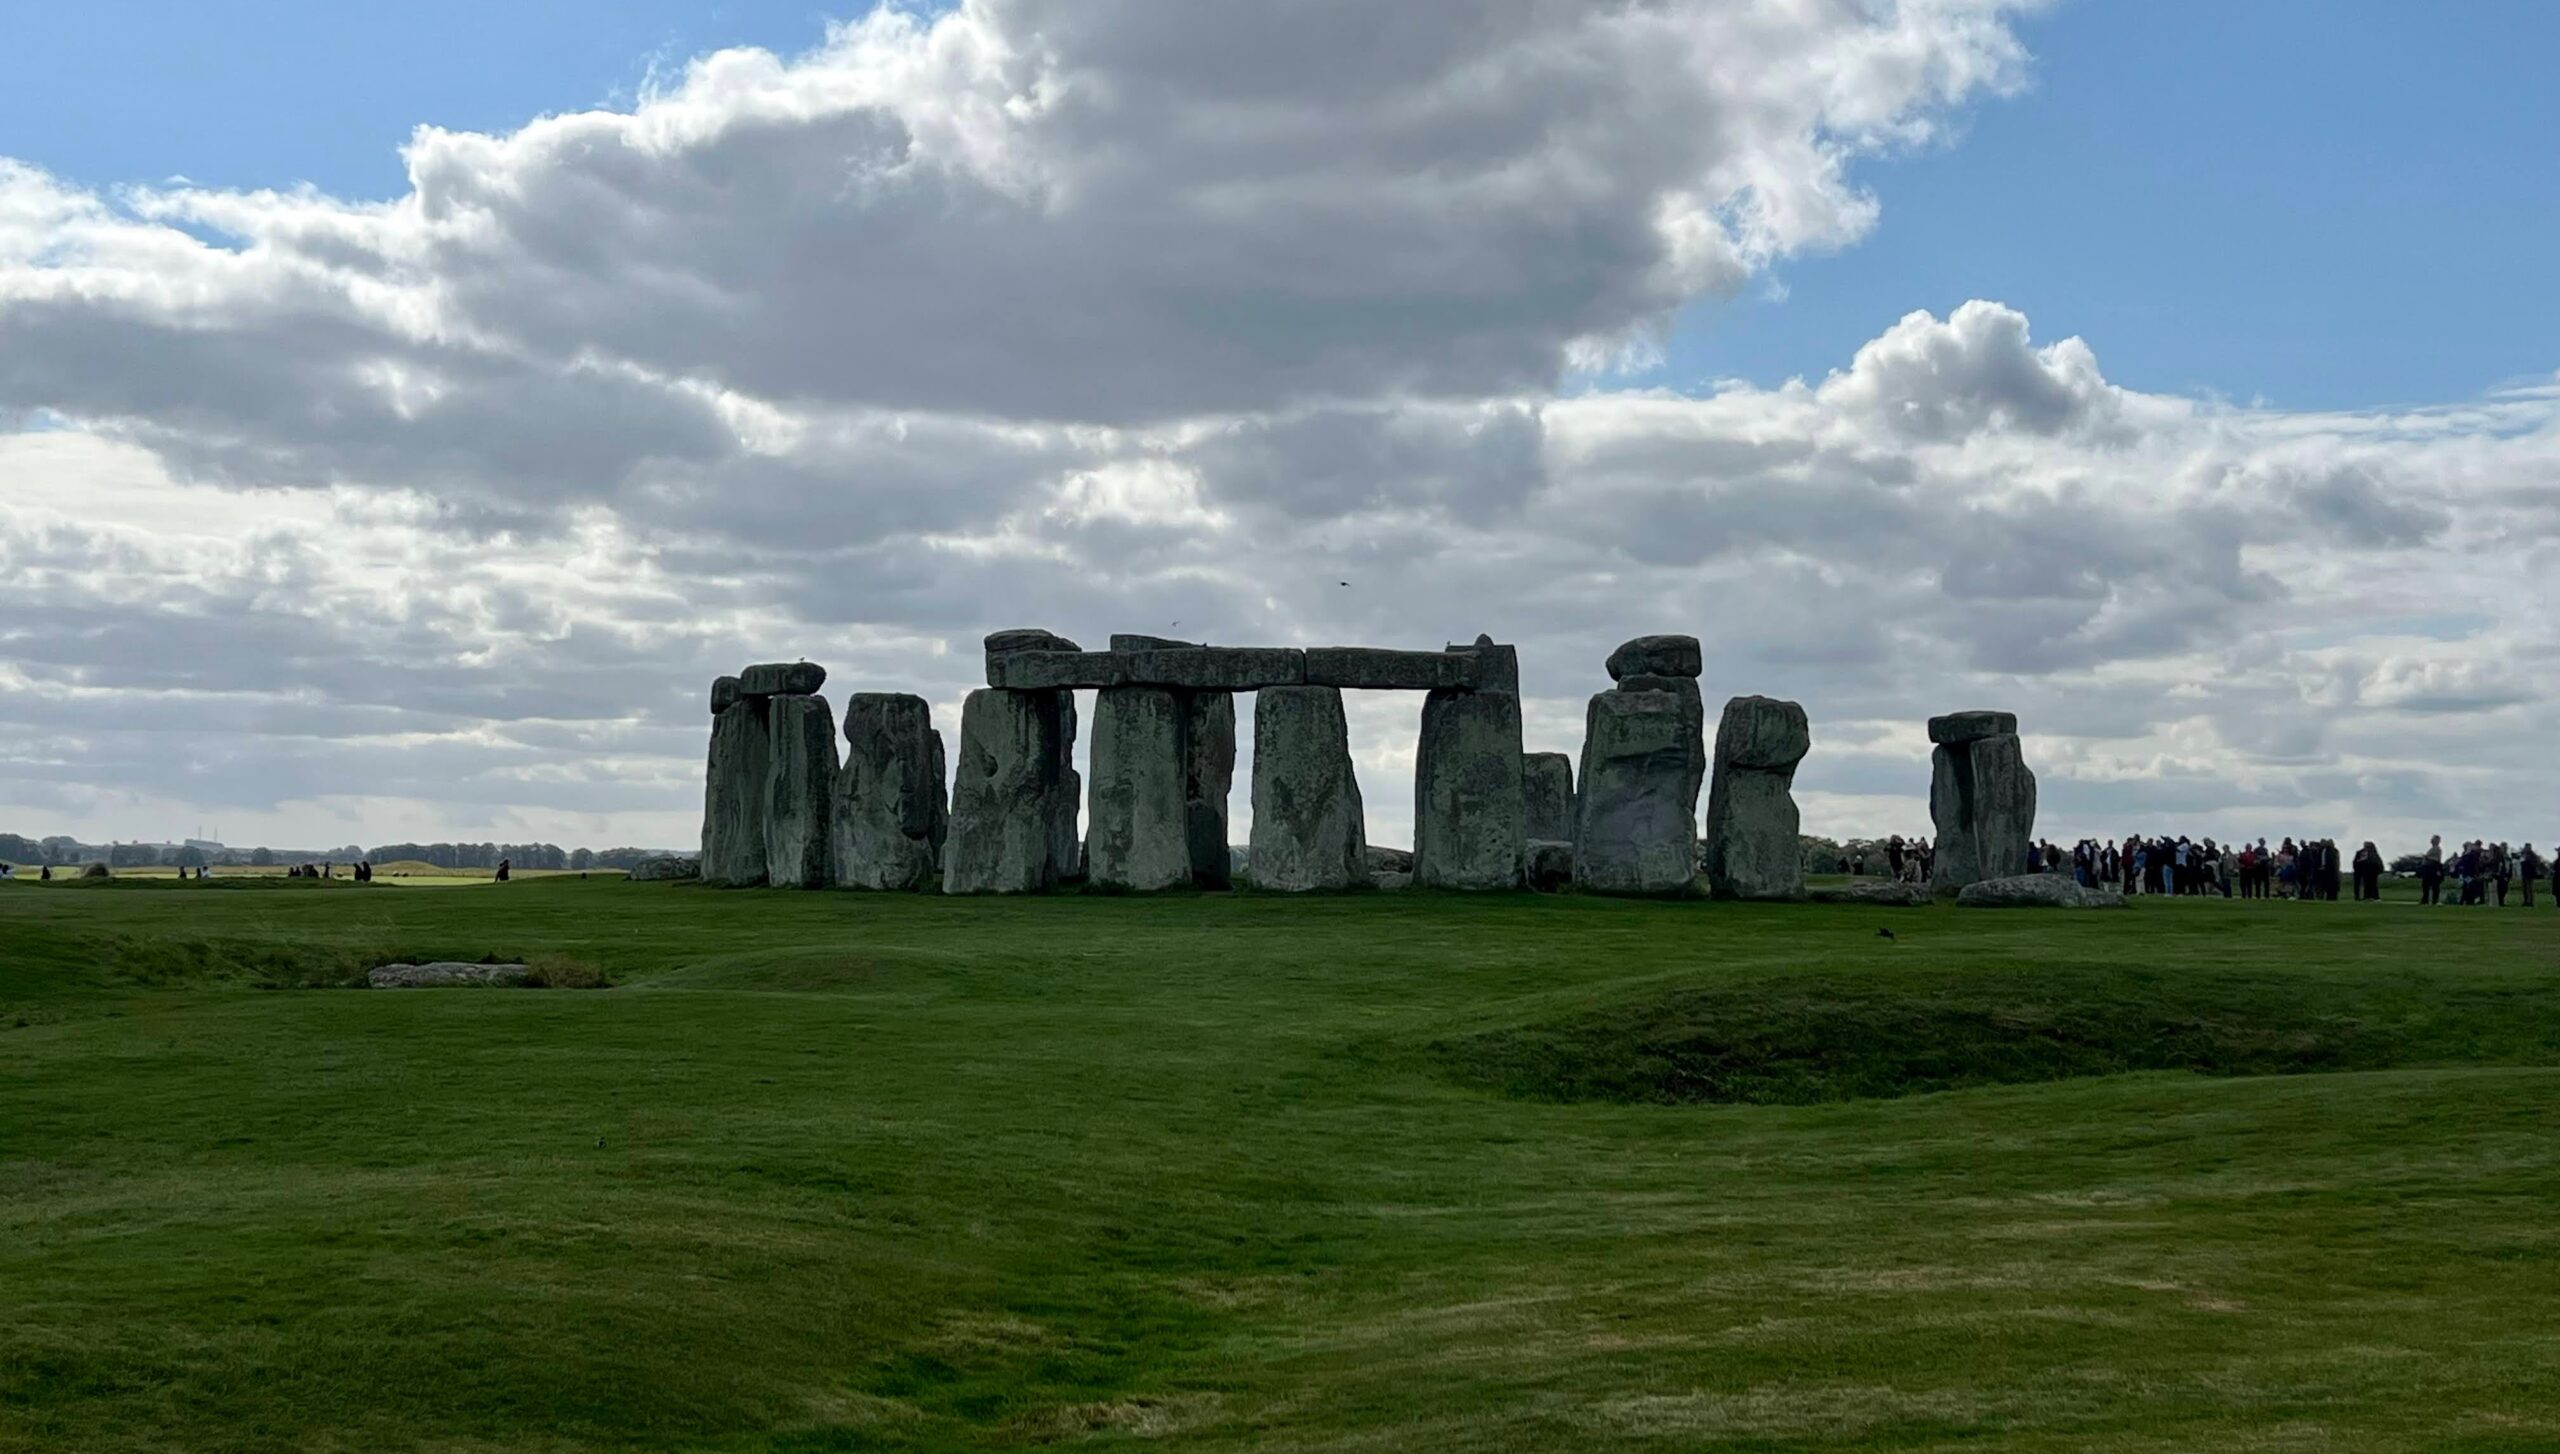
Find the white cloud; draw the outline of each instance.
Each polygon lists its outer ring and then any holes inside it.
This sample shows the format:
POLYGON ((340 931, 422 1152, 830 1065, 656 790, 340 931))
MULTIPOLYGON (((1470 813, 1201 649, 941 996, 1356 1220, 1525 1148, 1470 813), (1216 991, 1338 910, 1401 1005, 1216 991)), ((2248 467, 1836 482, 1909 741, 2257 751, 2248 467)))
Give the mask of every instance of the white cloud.
MULTIPOLYGON (((0 439, 0 814, 29 828, 153 834, 204 808, 308 843, 453 835, 682 843, 693 833, 705 681, 746 659, 810 655, 841 687, 921 690, 949 727, 990 627, 1429 645, 1486 631, 1522 644, 1533 747, 1569 750, 1608 647, 1643 630, 1692 630, 1708 642, 1708 691, 1796 696, 1814 711, 1817 747, 1802 780, 1811 827, 1924 831, 1922 715, 1990 702, 2023 712, 2056 832, 2110 830, 2147 811, 2283 833, 2462 818, 2489 832, 2556 783, 2542 740, 2560 640, 2538 595, 2560 547, 2560 385, 2400 413, 2281 414, 2123 390, 2079 338, 2038 345, 2020 313, 1986 301, 1894 321, 1829 377, 1690 397, 1630 388, 1558 397, 1568 367, 1644 347, 1671 310, 1791 253, 1852 243, 1874 220, 1857 158, 1934 139, 1963 102, 2017 83, 2023 63, 1998 3, 1295 5, 1245 11, 1148 0, 986 0, 933 19, 875 13, 801 59, 725 52, 628 112, 551 117, 505 137, 423 130, 409 152, 414 191, 389 205, 172 188, 103 197, 0 163, 0 411, 66 425, 0 439)), ((1405 831, 1414 704, 1378 699, 1353 712, 1377 837, 1405 831)))

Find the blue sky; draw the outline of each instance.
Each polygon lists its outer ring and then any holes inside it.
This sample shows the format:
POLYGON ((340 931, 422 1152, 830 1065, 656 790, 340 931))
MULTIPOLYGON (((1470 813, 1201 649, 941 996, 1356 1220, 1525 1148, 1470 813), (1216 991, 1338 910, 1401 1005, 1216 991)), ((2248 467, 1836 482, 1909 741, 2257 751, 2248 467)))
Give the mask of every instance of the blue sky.
MULTIPOLYGON (((2438 6, 2367 0, 2145 0, 2064 5, 2020 27, 2036 59, 2031 92, 1969 109, 1956 143, 1861 171, 1884 205, 1875 235, 1837 255, 1784 261, 1740 298, 1690 309, 1652 380, 1688 390, 1720 377, 1820 376, 1902 312, 1989 297, 2021 309, 2046 336, 2086 336, 2117 383, 2309 410, 2452 401, 2560 367, 2560 273, 2548 260, 2560 213, 2552 154, 2560 129, 2560 7, 2517 0, 2438 6)), ((402 189, 397 149, 415 123, 500 131, 542 112, 628 102, 652 70, 727 44, 797 51, 819 39, 829 10, 797 0, 549 0, 350 5, 323 0, 101 0, 74 5, 9 4, 10 86, 0 89, 0 150, 89 185, 187 176, 207 186, 252 187, 307 181, 344 198, 383 198, 402 189)))

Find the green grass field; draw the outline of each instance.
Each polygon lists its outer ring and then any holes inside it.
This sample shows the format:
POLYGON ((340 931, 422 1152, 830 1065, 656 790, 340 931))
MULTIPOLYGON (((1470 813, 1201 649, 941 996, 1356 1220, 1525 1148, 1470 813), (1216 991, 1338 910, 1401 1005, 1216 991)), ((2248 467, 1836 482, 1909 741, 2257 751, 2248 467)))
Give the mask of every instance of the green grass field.
POLYGON ((2560 1436, 2560 912, 2212 902, 2145 903, 2132 913, 2001 913, 1396 895, 1003 901, 736 892, 569 877, 432 894, 285 881, 0 885, 0 1448, 56 1450, 826 1450, 1032 1447, 1384 1450, 2552 1450, 2560 1436), (601 991, 380 992, 335 988, 385 958, 562 958, 605 973, 601 991))

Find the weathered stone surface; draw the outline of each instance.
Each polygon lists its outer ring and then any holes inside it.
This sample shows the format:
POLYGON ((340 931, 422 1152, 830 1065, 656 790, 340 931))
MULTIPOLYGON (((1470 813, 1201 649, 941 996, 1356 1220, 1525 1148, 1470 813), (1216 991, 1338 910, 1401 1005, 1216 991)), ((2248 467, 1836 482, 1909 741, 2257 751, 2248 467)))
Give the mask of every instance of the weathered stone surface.
POLYGON ((1449 643, 1446 652, 1468 656, 1474 663, 1472 680, 1466 684, 1471 690, 1517 694, 1519 689, 1517 653, 1515 646, 1494 642, 1488 635, 1481 634, 1470 644, 1449 643))
POLYGON ((839 887, 888 891, 915 891, 927 888, 939 864, 938 834, 946 818, 940 742, 930 723, 930 707, 921 697, 900 693, 856 693, 847 702, 843 731, 847 749, 838 777, 831 825, 833 873, 839 887))
POLYGON ((644 860, 632 867, 626 874, 626 882, 655 882, 686 881, 701 878, 700 862, 697 858, 669 855, 644 860))
POLYGON ((1305 652, 1296 648, 1212 647, 1203 646, 1141 650, 1124 654, 1127 682, 1171 686, 1191 689, 1239 691, 1305 683, 1305 652))
POLYGON ((1800 898, 1805 892, 1799 812, 1790 792, 1797 765, 1810 747, 1809 728, 1804 710, 1795 703, 1755 696, 1732 698, 1720 719, 1703 846, 1703 867, 1712 893, 1719 898, 1761 900, 1800 898))
POLYGON ((1188 847, 1193 883, 1201 888, 1228 888, 1233 882, 1228 849, 1229 811, 1237 748, 1234 696, 1225 692, 1182 692, 1185 714, 1185 798, 1188 847))
POLYGON ((1348 889, 1368 881, 1363 803, 1349 752, 1346 717, 1339 688, 1288 685, 1259 692, 1254 709, 1253 819, 1249 850, 1250 880, 1256 888, 1288 892, 1348 889))
POLYGON ((934 866, 937 873, 941 870, 947 843, 949 822, 947 796, 948 772, 944 737, 938 729, 930 733, 930 779, 934 786, 931 798, 931 817, 930 835, 934 866))
POLYGON ((1382 870, 1370 874, 1371 886, 1380 891, 1401 891, 1412 887, 1414 877, 1411 873, 1390 870, 1382 870))
POLYGON ((1459 651, 1414 651, 1353 647, 1318 647, 1305 650, 1306 683, 1354 689, 1427 690, 1442 688, 1480 688, 1485 674, 1485 664, 1472 648, 1459 651))
POLYGON ((710 712, 715 717, 741 699, 742 689, 740 678, 732 676, 725 676, 715 679, 710 696, 710 712))
POLYGON ((2130 908, 2130 901, 2119 890, 2084 887, 2066 875, 2054 873, 2013 876, 1982 880, 1964 886, 1956 895, 1956 906, 1963 908, 2130 908))
POLYGON ((1365 846, 1365 862, 1372 872, 1388 872, 1411 873, 1414 867, 1414 856, 1410 851, 1374 844, 1365 846))
POLYGON ((768 883, 778 888, 822 888, 832 886, 832 823, 838 765, 834 715, 824 697, 779 695, 769 700, 772 749, 769 767, 765 857, 768 883))
POLYGON ((1697 637, 1687 635, 1665 634, 1639 637, 1623 643, 1607 657, 1606 668, 1613 681, 1623 681, 1627 676, 1641 674, 1693 679, 1702 675, 1702 649, 1697 637))
POLYGON ((806 662, 761 664, 746 668, 738 678, 740 695, 750 697, 802 696, 817 694, 822 689, 826 679, 826 671, 822 666, 806 662))
POLYGON ((1932 717, 1928 723, 1928 738, 1934 744, 1949 745, 1966 743, 2003 735, 2015 735, 2019 729, 2015 713, 1986 710, 1972 710, 1932 717))
POLYGON ((1089 882, 1108 889, 1152 891, 1190 884, 1193 876, 1189 843, 1186 709, 1179 693, 1166 688, 1122 686, 1098 692, 1093 747, 1087 870, 1089 882))
POLYGON ((1079 820, 1084 794, 1082 776, 1074 764, 1074 752, 1079 730, 1078 705, 1073 693, 1063 691, 1047 694, 1054 697, 1060 728, 1054 772, 1058 787, 1051 800, 1052 859, 1060 884, 1079 884, 1087 878, 1079 820))
POLYGON ((1937 837, 1931 884, 1939 895, 1955 894, 1969 883, 2023 874, 2033 830, 2037 796, 2036 779, 2024 763, 2020 739, 2013 733, 1942 746, 1934 749, 1931 806, 1937 837))
POLYGON ((1803 708, 1794 702, 1758 696, 1745 696, 1729 699, 1720 721, 1715 747, 1716 764, 1754 770, 1792 772, 1810 750, 1809 720, 1803 708))
POLYGON ((1523 763, 1524 833, 1528 840, 1570 843, 1574 832, 1574 803, 1573 770, 1570 758, 1560 752, 1525 753, 1523 763))
POLYGON ((1014 628, 991 633, 983 639, 984 653, 990 666, 997 657, 1019 651, 1055 651, 1074 652, 1082 650, 1076 642, 1055 633, 1040 628, 1014 628))
POLYGON ((1231 881, 1242 882, 1250 882, 1250 872, 1251 864, 1249 848, 1242 846, 1230 846, 1228 853, 1229 872, 1231 881))
POLYGON ((708 757, 700 860, 706 881, 744 886, 761 884, 767 881, 766 846, 770 755, 769 698, 740 699, 714 719, 708 757))
POLYGON ((1668 896, 1690 892, 1696 876, 1696 799, 1699 782, 1694 765, 1703 760, 1701 711, 1689 700, 1674 692, 1613 690, 1596 694, 1589 703, 1577 801, 1574 870, 1578 887, 1597 893, 1668 896))
POLYGON ((1422 887, 1473 890, 1513 889, 1523 884, 1525 843, 1520 704, 1513 692, 1440 689, 1425 697, 1417 755, 1414 825, 1415 879, 1422 887))
POLYGON ((1874 881, 1814 886, 1807 890, 1806 898, 1818 903, 1851 904, 1879 907, 1926 907, 1935 900, 1926 885, 1896 881, 1874 881))
POLYGON ((387 964, 368 971, 367 984, 373 988, 524 987, 531 983, 531 967, 522 963, 488 964, 453 962, 387 964))
POLYGON ((1573 844, 1569 841, 1531 839, 1526 846, 1526 878, 1529 887, 1540 892, 1560 892, 1571 886, 1573 878, 1573 844))
POLYGON ((91 862, 82 867, 78 876, 85 879, 104 879, 112 877, 112 870, 104 862, 91 862))
POLYGON ((1073 698, 1055 692, 1016 692, 992 688, 972 691, 964 701, 956 770, 953 781, 943 879, 946 893, 1025 893, 1046 890, 1060 882, 1060 797, 1071 791, 1060 769, 1073 745, 1073 698))
POLYGON ((1105 689, 1129 682, 1126 653, 1023 650, 989 656, 987 678, 991 686, 1014 690, 1048 690, 1105 689))
POLYGON ((1109 638, 1109 649, 1113 652, 1128 652, 1163 649, 1183 649, 1206 647, 1206 643, 1133 633, 1114 633, 1109 638))

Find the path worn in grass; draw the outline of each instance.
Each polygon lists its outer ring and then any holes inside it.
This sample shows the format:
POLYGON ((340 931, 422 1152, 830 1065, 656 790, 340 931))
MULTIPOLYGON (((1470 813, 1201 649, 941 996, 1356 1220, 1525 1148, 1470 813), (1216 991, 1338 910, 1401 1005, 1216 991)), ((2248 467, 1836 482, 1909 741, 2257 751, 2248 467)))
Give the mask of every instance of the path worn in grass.
POLYGON ((2548 1355, 2560 1205, 2560 914, 2191 902, 2089 916, 1392 896, 999 902, 750 893, 563 879, 441 894, 216 883, 0 889, 0 1447, 107 1449, 865 1449, 1093 1444, 1210 1449, 2542 1449, 2560 1442, 2560 1378, 2548 1355), (369 959, 575 959, 616 981, 601 992, 316 990, 369 959), (2191 1026, 2232 1063, 2101 1076, 2167 1027, 2191 1026), (1737 1098, 1679 1093, 1698 1064, 1780 1088, 1737 1098))

